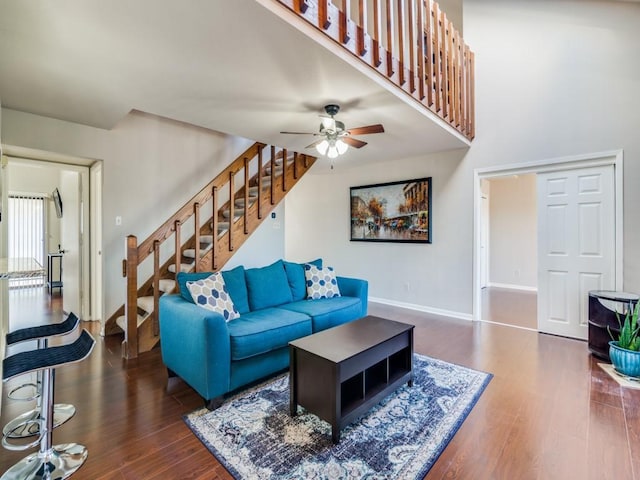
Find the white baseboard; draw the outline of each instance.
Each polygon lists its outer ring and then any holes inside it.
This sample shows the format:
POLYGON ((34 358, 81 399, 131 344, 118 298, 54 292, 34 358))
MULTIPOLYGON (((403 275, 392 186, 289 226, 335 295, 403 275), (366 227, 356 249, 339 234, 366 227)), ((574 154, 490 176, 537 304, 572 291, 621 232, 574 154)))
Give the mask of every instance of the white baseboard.
POLYGON ((497 283, 491 282, 487 285, 490 287, 494 287, 508 289, 518 290, 532 292, 536 292, 536 294, 538 290, 537 287, 532 287, 520 285, 497 283))
POLYGON ((382 304, 402 308, 413 310, 436 315, 454 318, 469 321, 473 320, 472 314, 447 310, 421 305, 374 297, 369 297, 369 302, 382 304))

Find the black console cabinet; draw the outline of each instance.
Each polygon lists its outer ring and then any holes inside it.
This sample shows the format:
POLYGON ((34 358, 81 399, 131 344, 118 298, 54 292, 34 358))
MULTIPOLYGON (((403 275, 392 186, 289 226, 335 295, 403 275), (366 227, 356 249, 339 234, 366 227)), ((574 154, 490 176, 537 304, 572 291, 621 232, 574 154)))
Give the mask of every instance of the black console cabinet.
POLYGON ((609 347, 608 343, 611 339, 608 328, 615 338, 620 330, 616 311, 620 316, 620 320, 623 321, 627 311, 639 301, 640 297, 635 294, 623 292, 609 291, 591 291, 589 294, 589 309, 588 342, 590 352, 594 355, 609 362, 609 347))

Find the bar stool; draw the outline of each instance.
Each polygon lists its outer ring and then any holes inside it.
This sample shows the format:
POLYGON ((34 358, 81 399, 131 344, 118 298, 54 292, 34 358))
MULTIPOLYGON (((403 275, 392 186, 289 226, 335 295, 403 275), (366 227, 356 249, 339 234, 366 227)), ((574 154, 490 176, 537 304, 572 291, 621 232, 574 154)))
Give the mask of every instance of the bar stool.
POLYGON ((27 445, 16 445, 9 442, 5 436, 2 440, 3 446, 10 450, 25 450, 40 444, 39 451, 26 457, 5 472, 0 480, 59 479, 66 479, 82 466, 88 455, 86 447, 73 443, 52 445, 54 398, 55 368, 78 362, 89 356, 95 344, 95 339, 84 329, 76 341, 67 345, 50 347, 15 354, 3 359, 3 381, 5 382, 14 377, 25 373, 42 371, 41 405, 42 409, 40 417, 34 421, 40 423, 38 440, 27 445))
MULTIPOLYGON (((25 383, 13 389, 8 393, 8 397, 14 400, 37 401, 36 407, 20 415, 6 424, 3 430, 3 436, 10 438, 23 438, 39 434, 39 422, 37 421, 40 417, 42 408, 41 399, 42 371, 38 371, 36 375, 36 383, 25 383), (18 391, 32 386, 36 392, 33 396, 24 398, 16 395, 18 391)), ((79 324, 79 319, 74 313, 70 313, 64 321, 57 324, 36 326, 17 330, 6 335, 7 347, 24 341, 37 340, 38 349, 48 348, 48 338, 55 336, 63 336, 75 331, 79 324)), ((71 418, 75 413, 75 406, 68 404, 54 404, 53 428, 60 426, 71 418)))

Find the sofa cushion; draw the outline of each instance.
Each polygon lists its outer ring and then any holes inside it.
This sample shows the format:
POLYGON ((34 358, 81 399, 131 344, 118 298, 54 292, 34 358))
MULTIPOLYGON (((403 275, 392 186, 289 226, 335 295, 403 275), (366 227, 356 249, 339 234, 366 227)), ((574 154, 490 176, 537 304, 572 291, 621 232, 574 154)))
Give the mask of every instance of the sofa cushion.
POLYGON ((230 337, 231 355, 232 360, 242 360, 287 346, 289 342, 312 333, 312 324, 309 316, 299 312, 283 310, 278 308, 267 308, 256 311, 252 311, 229 323, 228 328, 230 337))
MULTIPOLYGON (((233 269, 221 272, 225 281, 227 290, 238 312, 241 314, 247 313, 249 310, 248 297, 244 273, 245 271, 243 266, 239 266, 233 269)), ((190 293, 186 285, 187 282, 196 281, 209 277, 214 272, 178 272, 177 279, 180 294, 185 300, 194 303, 190 293)))
POLYGON ((227 322, 240 317, 240 315, 236 309, 225 285, 225 281, 223 276, 219 271, 206 278, 195 281, 190 281, 186 282, 187 289, 190 291, 192 298, 195 304, 208 310, 221 314, 227 322))
MULTIPOLYGON (((313 329, 313 333, 354 320, 361 317, 361 299, 354 297, 345 297, 335 297, 330 299, 304 300, 280 306, 278 309, 287 310, 305 314, 312 317, 313 329)), ((228 325, 231 326, 235 321, 228 325)))
MULTIPOLYGON (((306 283, 304 271, 304 264, 285 261, 283 261, 289 285, 292 295, 292 301, 297 301, 305 299, 307 295, 306 283)), ((319 268, 322 268, 322 258, 317 259, 306 263, 314 265, 319 268)))
POLYGON ((335 273, 332 267, 319 268, 310 264, 304 264, 307 294, 307 298, 312 299, 317 299, 339 297, 341 296, 335 273))
POLYGON ((245 275, 248 294, 248 302, 251 311, 277 306, 292 301, 292 297, 284 267, 283 261, 279 260, 268 266, 260 268, 254 268, 245 270, 245 275))

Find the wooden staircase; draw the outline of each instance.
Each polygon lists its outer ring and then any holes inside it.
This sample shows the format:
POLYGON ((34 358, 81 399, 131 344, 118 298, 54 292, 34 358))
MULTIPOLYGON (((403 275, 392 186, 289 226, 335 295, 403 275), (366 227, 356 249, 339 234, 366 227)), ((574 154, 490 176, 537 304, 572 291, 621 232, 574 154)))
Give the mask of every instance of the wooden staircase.
POLYGON ((249 237, 314 163, 317 158, 256 142, 237 158, 146 239, 139 244, 135 236, 129 235, 126 240, 126 258, 123 262, 123 276, 127 278, 126 301, 105 323, 105 335, 125 332, 125 337, 122 346, 122 356, 127 359, 136 358, 139 354, 150 350, 159 342, 158 305, 160 295, 175 292, 175 272, 219 271, 236 251, 249 237), (153 263, 151 276, 138 287, 138 273, 141 266, 148 271, 150 266, 143 263, 148 259, 153 263), (161 247, 170 240, 169 245, 161 247))

